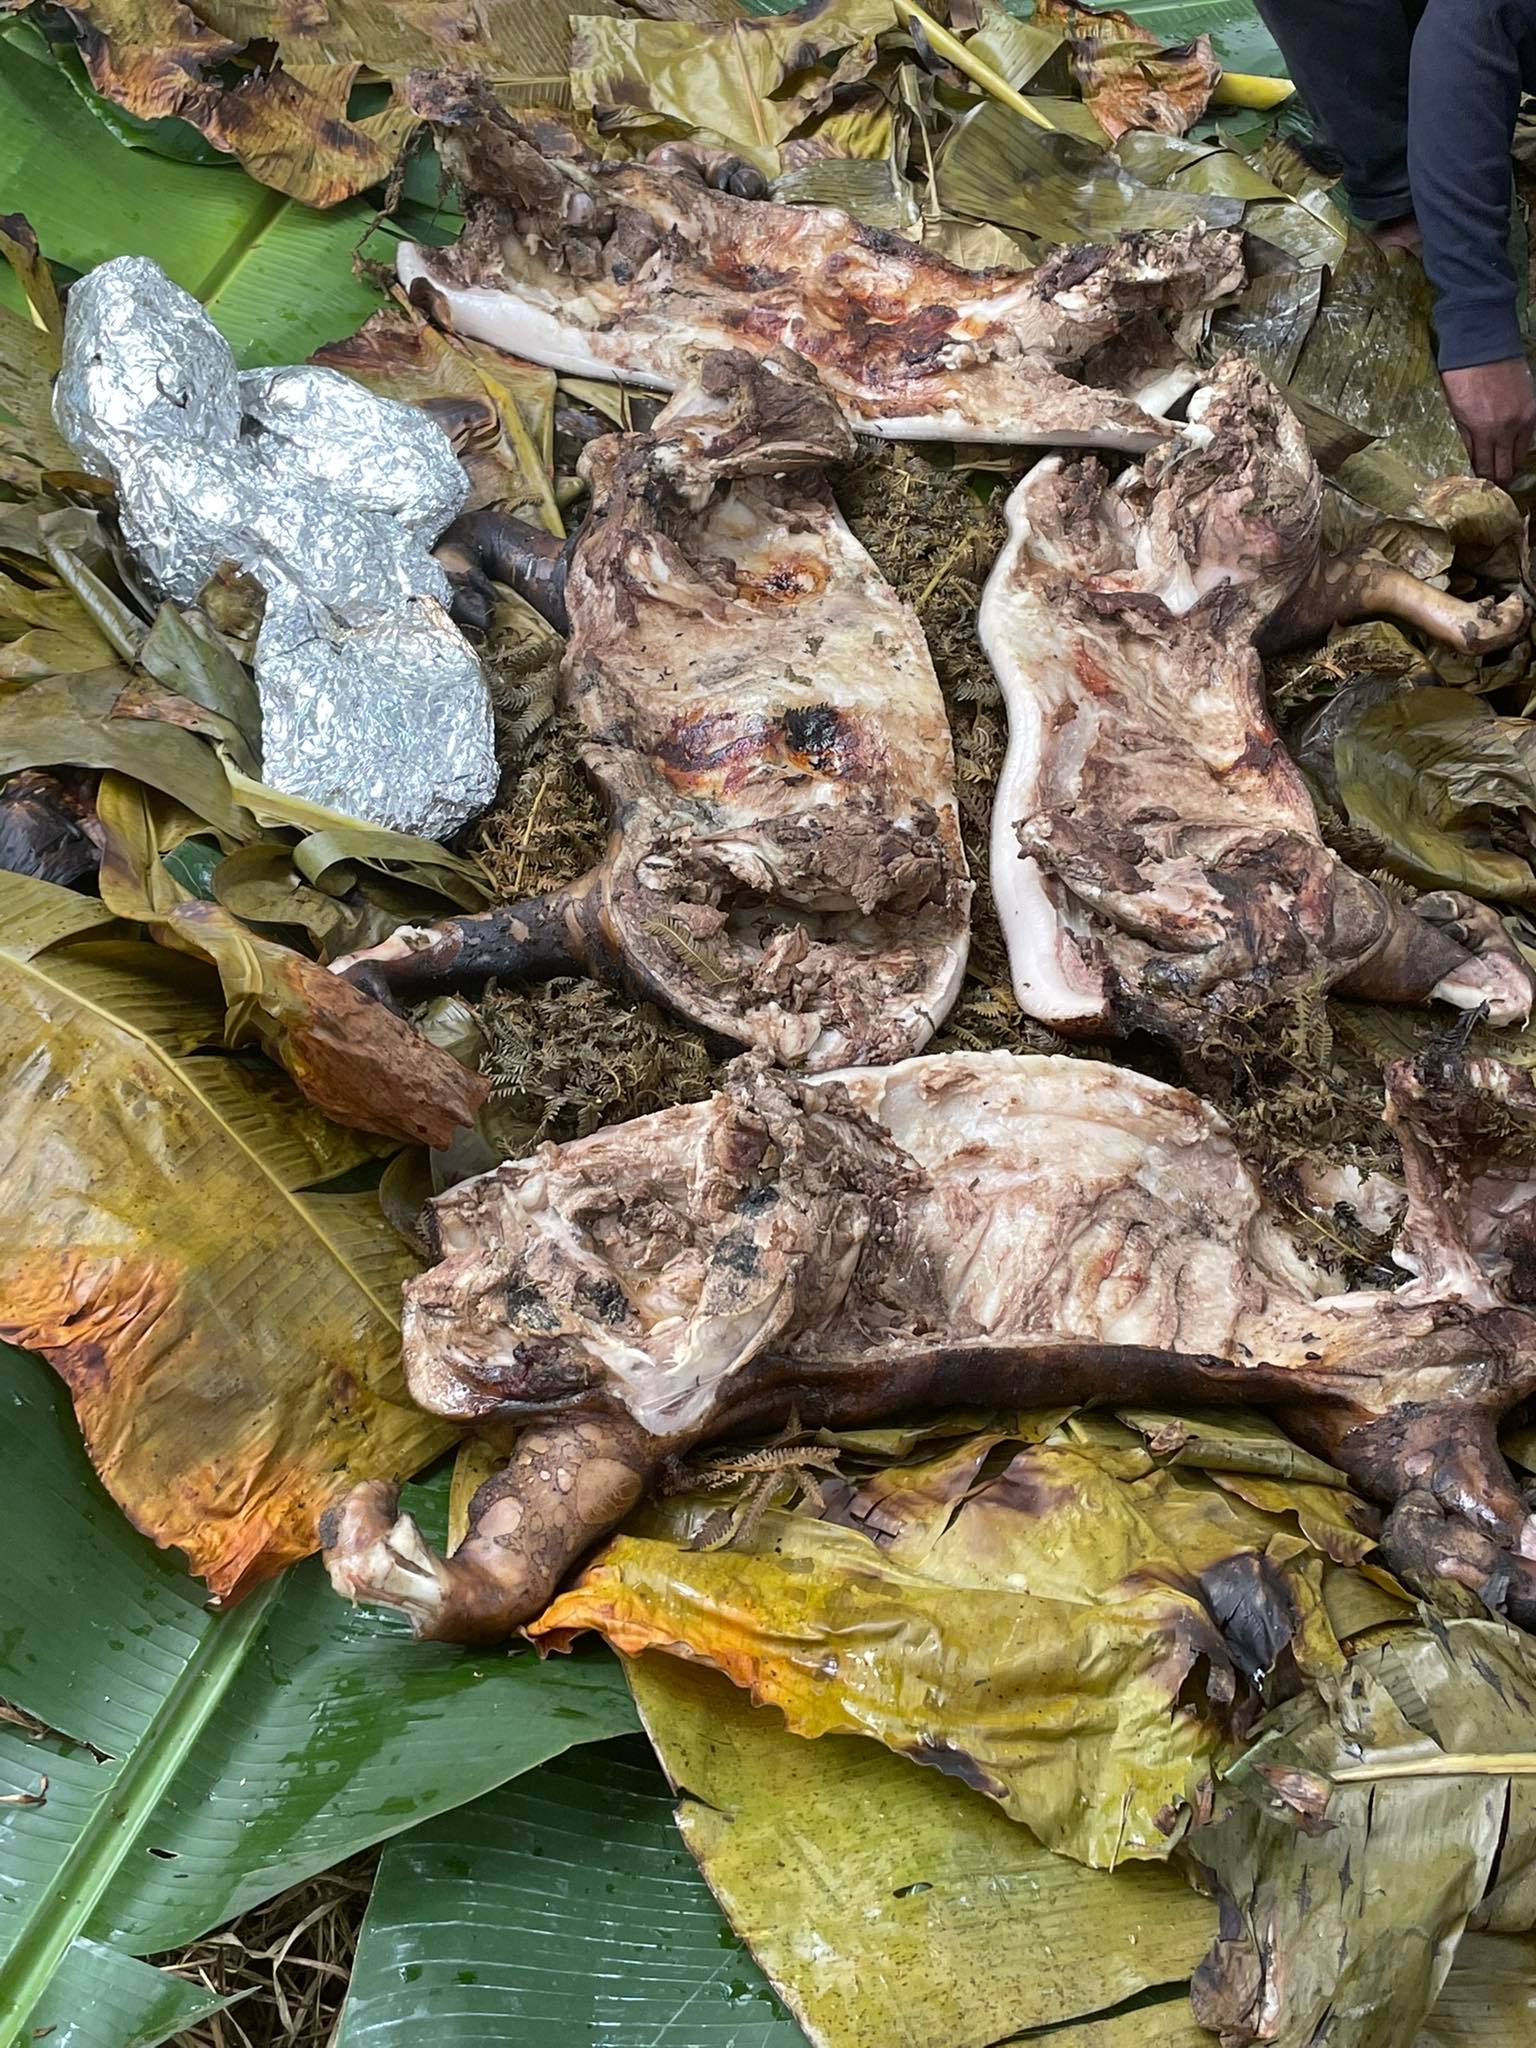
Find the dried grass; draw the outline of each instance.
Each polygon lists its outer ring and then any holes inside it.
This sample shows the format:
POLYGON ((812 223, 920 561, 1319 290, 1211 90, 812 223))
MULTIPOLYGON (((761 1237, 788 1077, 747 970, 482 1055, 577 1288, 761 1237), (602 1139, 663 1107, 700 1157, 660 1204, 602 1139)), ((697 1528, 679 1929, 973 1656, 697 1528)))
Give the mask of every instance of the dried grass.
POLYGON ((378 1858, 375 1850, 292 1888, 185 1949, 155 1958, 162 1967, 238 2002, 175 2037, 172 2048, 328 2048, 334 2038, 378 1858))

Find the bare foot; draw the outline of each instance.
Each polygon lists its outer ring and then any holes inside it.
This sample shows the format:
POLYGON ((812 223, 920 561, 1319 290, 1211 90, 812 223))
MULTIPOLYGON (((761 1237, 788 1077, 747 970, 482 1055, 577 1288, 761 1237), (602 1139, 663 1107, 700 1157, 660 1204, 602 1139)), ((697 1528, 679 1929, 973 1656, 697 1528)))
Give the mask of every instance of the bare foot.
POLYGON ((1414 216, 1410 214, 1388 221, 1368 225, 1366 231, 1374 242, 1383 249, 1404 248, 1416 255, 1421 255, 1423 246, 1422 233, 1414 216))

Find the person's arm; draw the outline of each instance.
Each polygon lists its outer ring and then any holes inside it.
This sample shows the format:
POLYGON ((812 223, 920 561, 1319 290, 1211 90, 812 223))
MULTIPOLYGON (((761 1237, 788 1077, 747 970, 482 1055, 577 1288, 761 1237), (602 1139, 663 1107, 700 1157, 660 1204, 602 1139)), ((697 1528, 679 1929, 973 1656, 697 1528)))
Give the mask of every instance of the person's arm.
POLYGON ((1536 425, 1536 399, 1518 325, 1516 284, 1508 253, 1511 195, 1510 147, 1520 99, 1524 45, 1536 38, 1536 0, 1429 0, 1415 36, 1410 70, 1409 173, 1417 219, 1423 236, 1425 266, 1436 289, 1439 362, 1448 400, 1476 471, 1503 484, 1510 480, 1529 450, 1536 425))

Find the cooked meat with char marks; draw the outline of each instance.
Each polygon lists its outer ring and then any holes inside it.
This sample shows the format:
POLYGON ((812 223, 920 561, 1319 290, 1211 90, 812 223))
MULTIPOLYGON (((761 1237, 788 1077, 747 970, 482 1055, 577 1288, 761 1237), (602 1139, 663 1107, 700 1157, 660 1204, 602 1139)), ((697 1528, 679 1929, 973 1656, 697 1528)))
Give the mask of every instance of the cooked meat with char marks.
MULTIPOLYGON (((646 433, 592 442, 581 460, 592 489, 591 517, 569 558, 561 600, 569 634, 562 689, 590 735, 583 760, 607 797, 613 829, 606 857, 588 877, 552 897, 405 933, 335 965, 387 999, 576 970, 613 978, 721 1037, 812 1067, 899 1057, 924 1045, 957 995, 966 957, 970 890, 953 788, 953 753, 942 699, 920 627, 840 519, 819 467, 850 452, 851 436, 830 396, 796 356, 712 353, 646 433)), ((526 587, 552 601, 548 537, 531 536, 526 587)), ((495 567, 512 575, 504 530, 495 567)))
POLYGON ((1011 736, 994 804, 991 875, 1018 1000, 1027 1013, 1062 1030, 1099 1034, 1143 1024, 1177 1038, 1202 1029, 1201 1008, 1253 1003, 1325 987, 1390 1000, 1487 1004, 1496 1023, 1524 1018, 1530 1008, 1531 979, 1494 919, 1459 898, 1431 898, 1415 913, 1345 866, 1322 842, 1310 794, 1270 722, 1257 643, 1285 644, 1342 617, 1391 611, 1470 651, 1507 645, 1526 625, 1524 598, 1464 604, 1377 559, 1319 561, 1322 484, 1296 419, 1254 366, 1233 356, 1191 403, 1187 436, 1113 482, 1095 459, 1046 458, 1021 480, 1008 504, 1009 538, 984 591, 978 630, 1007 700, 1011 736), (1485 949, 1471 950, 1440 927, 1476 927, 1485 949))
POLYGON ((1250 1402, 1275 1409, 1290 1430, 1395 1508, 1383 1542, 1389 1560, 1422 1583, 1443 1575, 1536 1625, 1536 1529, 1496 1445, 1497 1419, 1536 1389, 1536 1319, 1530 1308, 1530 1166, 1477 1139, 1486 1109, 1536 1108, 1531 1079, 1490 1063, 1403 1063, 1389 1075, 1389 1114, 1402 1140, 1409 1199, 1399 1259, 1417 1275, 1396 1290, 1349 1291, 1305 1254, 1254 1179, 1217 1112, 1185 1091, 1087 1059, 960 1053, 803 1079, 739 1061, 724 1094, 543 1150, 455 1188, 432 1205, 443 1259, 406 1288, 405 1357, 411 1392, 430 1411, 491 1428, 526 1424, 506 1472, 477 1495, 465 1544, 446 1562, 432 1555, 376 1482, 355 1491, 325 1526, 329 1568, 339 1591, 404 1607, 422 1635, 488 1640, 535 1616, 578 1555, 634 1505, 664 1460, 704 1440, 784 1424, 854 1426, 941 1404, 1250 1402))
MULTIPOLYGON (((701 348, 792 349, 813 363, 858 432, 904 437, 1150 449, 1167 433, 1157 417, 1198 380, 1172 347, 1166 322, 1237 290, 1244 276, 1238 235, 1200 228, 1129 236, 1115 245, 1061 250, 1033 272, 966 271, 931 251, 830 208, 780 205, 735 195, 682 168, 687 153, 669 144, 662 163, 605 162, 570 139, 554 154, 476 85, 448 74, 415 75, 412 103, 434 122, 442 154, 466 190, 467 226, 452 249, 401 245, 400 279, 442 325, 563 371, 674 390, 701 348)), ((694 152, 718 180, 729 175, 705 153, 694 152)))

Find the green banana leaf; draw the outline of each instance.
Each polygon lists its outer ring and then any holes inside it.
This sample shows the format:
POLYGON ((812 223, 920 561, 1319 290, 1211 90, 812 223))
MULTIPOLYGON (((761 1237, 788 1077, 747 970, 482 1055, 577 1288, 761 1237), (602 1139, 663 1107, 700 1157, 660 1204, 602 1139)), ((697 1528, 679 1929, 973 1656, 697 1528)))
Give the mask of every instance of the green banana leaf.
POLYGON ((375 209, 359 200, 319 213, 258 184, 237 169, 173 162, 142 150, 125 150, 83 104, 58 69, 0 40, 0 191, 6 207, 27 214, 50 261, 79 273, 122 253, 149 256, 202 301, 244 364, 301 362, 320 345, 351 333, 383 302, 383 294, 353 274, 354 251, 391 261, 394 242, 388 232, 373 233, 375 209))
POLYGON ((1241 200, 1177 189, 1164 190, 1145 185, 1106 150, 1075 135, 1044 132, 1002 103, 988 100, 963 116, 950 133, 937 160, 935 190, 944 210, 1060 243, 1102 239, 1141 229, 1178 228, 1197 222, 1215 226, 1237 226, 1244 214, 1241 200))
POLYGON ((80 1938, 71 1944, 42 1998, 31 2014, 31 2036, 67 2048, 153 2048, 180 2037, 200 2020, 233 2002, 171 1973, 135 1959, 103 1944, 80 1938))
MULTIPOLYGON (((0 1612, 0 1694, 54 1733, 0 1724, 0 1774, 6 1793, 34 1794, 47 1776, 44 1804, 0 1806, 0 2048, 91 2005, 101 2029, 121 2006, 128 2041, 165 2039, 151 2024, 188 2025, 192 2009, 167 2005, 166 1982, 130 1959, 186 1943, 204 1930, 368 1845, 479 1794, 572 1745, 628 1731, 634 1717, 616 1664, 604 1657, 572 1667, 412 1643, 397 1621, 346 1609, 311 1562, 226 1613, 209 1612, 202 1588, 131 1530, 90 1474, 61 1392, 40 1360, 0 1347, 0 1396, 6 1415, 0 1512, 8 1575, 0 1612)), ((411 1508, 442 1528, 447 1476, 412 1493, 411 1508)), ((124 2048, 124 2035, 79 2036, 124 2048)))
POLYGON ((522 2048, 804 2048, 805 2036, 785 2014, 747 1949, 732 1934, 677 1834, 668 1785, 641 1744, 631 1741, 574 1750, 489 1796, 417 1829, 385 1850, 360 1940, 336 2048, 497 2048, 513 2040, 522 2048))
POLYGON ((1279 77, 1288 75, 1286 61, 1250 0, 1131 0, 1122 10, 1171 45, 1208 33, 1216 55, 1226 70, 1279 77))

